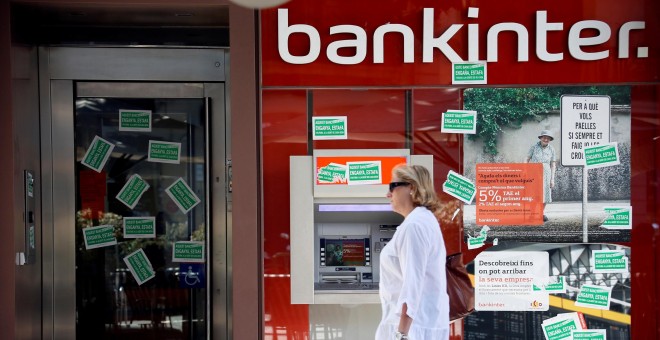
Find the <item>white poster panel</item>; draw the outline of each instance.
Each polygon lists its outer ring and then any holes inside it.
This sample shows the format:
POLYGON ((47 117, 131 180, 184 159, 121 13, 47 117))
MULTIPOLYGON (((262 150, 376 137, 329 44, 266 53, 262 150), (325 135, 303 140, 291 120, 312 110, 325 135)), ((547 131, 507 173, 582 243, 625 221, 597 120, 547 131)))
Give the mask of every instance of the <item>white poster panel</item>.
POLYGON ((562 95, 561 100, 561 164, 564 166, 584 166, 585 162, 583 149, 587 147, 592 147, 610 142, 610 96, 580 96, 562 95))
POLYGON ((487 251, 479 254, 475 260, 475 310, 480 311, 546 311, 549 307, 549 296, 547 292, 533 290, 533 285, 546 284, 549 278, 549 256, 547 252, 537 251, 526 252, 508 251, 487 251))

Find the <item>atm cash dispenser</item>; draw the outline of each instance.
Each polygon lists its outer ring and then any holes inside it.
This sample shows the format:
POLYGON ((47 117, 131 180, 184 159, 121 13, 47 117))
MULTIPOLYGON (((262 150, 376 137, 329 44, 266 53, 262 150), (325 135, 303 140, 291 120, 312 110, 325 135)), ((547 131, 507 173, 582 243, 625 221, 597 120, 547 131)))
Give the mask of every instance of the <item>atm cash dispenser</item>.
POLYGON ((291 304, 348 304, 379 303, 378 291, 380 251, 392 237, 397 227, 403 220, 402 216, 392 211, 386 196, 392 168, 399 163, 422 164, 432 171, 432 156, 409 155, 409 150, 315 150, 313 156, 294 156, 290 157, 291 261, 291 304), (350 174, 368 173, 365 169, 378 169, 370 173, 380 172, 379 176, 350 178, 350 174), (340 178, 344 169, 347 178, 340 178))

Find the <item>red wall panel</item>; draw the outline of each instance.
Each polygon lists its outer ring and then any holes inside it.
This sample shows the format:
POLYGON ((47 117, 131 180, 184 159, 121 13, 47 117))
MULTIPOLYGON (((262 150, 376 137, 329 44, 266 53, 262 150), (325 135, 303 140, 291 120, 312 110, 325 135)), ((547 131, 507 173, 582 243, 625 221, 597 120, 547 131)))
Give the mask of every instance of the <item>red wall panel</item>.
POLYGON ((438 88, 438 89, 422 89, 414 90, 412 99, 413 107, 413 154, 433 155, 433 166, 434 186, 443 203, 443 214, 440 220, 448 255, 461 251, 462 235, 462 212, 453 217, 454 212, 461 207, 460 201, 442 192, 442 185, 446 179, 448 172, 452 170, 461 173, 462 167, 462 134, 440 133, 442 112, 452 109, 462 109, 461 96, 461 89, 438 88))
POLYGON ((315 149, 400 149, 405 148, 405 90, 382 90, 373 89, 369 90, 313 90, 313 116, 347 116, 348 140, 318 140, 313 143, 315 149))
POLYGON ((307 132, 306 91, 302 90, 285 91, 273 90, 262 91, 263 193, 263 209, 264 302, 265 335, 283 334, 291 338, 296 334, 309 332, 309 314, 307 305, 290 305, 290 245, 289 241, 290 229, 289 204, 289 155, 307 155, 307 132))
POLYGON ((660 203, 660 128, 660 86, 634 86, 631 93, 632 120, 631 125, 631 204, 633 208, 633 228, 631 238, 631 295, 632 305, 631 310, 632 326, 631 331, 633 339, 658 339, 660 335, 660 314, 657 307, 660 294, 660 254, 658 250, 660 246, 660 217, 658 210, 660 203))

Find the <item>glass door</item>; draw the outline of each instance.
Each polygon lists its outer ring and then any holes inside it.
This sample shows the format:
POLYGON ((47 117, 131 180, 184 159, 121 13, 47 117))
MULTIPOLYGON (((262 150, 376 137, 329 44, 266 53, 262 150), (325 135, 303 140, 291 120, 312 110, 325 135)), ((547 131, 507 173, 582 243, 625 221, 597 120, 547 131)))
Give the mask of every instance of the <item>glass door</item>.
POLYGON ((44 339, 226 339, 228 334, 228 280, 227 251, 231 201, 227 168, 229 164, 225 72, 227 53, 221 49, 48 47, 40 49, 41 134, 43 243, 42 314, 44 339))
POLYGON ((208 239, 207 144, 207 106, 202 94, 202 84, 124 84, 78 83, 76 89, 74 127, 76 200, 75 204, 76 334, 78 338, 205 339, 207 334, 208 308, 207 277, 208 239), (132 97, 112 97, 113 87, 123 87, 120 91, 132 97), (148 87, 159 87, 160 97, 153 98, 143 94, 155 92, 148 87), (132 88, 131 93, 126 93, 126 87, 132 88))

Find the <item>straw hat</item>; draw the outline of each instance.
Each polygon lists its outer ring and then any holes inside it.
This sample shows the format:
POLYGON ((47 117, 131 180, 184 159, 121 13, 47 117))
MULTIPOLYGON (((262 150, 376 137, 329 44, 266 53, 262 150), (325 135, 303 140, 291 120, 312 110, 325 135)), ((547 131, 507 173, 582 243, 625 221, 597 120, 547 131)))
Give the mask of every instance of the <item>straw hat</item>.
POLYGON ((546 136, 549 137, 551 141, 555 139, 554 138, 550 130, 542 130, 539 136, 538 135, 539 140, 542 136, 546 136))

